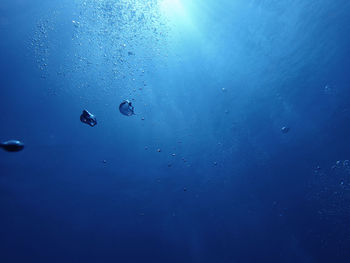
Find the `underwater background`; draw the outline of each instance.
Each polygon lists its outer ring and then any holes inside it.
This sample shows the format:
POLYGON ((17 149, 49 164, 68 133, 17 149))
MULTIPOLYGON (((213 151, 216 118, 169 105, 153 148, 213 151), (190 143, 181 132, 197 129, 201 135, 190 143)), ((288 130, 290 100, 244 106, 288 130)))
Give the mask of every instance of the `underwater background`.
POLYGON ((27 262, 195 262, 241 263, 246 262, 349 262, 350 258, 350 20, 350 2, 343 0, 259 0, 50 0, 0 0, 0 141, 15 139, 25 143, 24 151, 12 153, 0 150, 0 263, 27 262), (132 102, 135 115, 124 116, 117 108, 125 99, 132 102), (79 119, 84 109, 95 115, 98 125, 91 127, 79 119))

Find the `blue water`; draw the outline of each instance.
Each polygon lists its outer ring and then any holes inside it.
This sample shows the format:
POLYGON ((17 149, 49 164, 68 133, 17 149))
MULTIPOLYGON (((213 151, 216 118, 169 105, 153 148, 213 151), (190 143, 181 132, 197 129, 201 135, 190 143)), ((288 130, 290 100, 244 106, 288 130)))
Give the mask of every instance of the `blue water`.
POLYGON ((350 2, 345 0, 275 1, 241 0, 149 0, 51 0, 0 0, 0 141, 15 139, 25 142, 25 150, 14 153, 0 151, 0 262, 99 262, 236 263, 249 262, 350 262, 350 145, 350 2), (79 121, 84 108, 96 116, 98 125, 91 127, 79 121), (126 99, 131 101, 136 115, 123 116, 117 107, 126 99), (290 129, 287 133, 282 132, 282 126, 290 129))

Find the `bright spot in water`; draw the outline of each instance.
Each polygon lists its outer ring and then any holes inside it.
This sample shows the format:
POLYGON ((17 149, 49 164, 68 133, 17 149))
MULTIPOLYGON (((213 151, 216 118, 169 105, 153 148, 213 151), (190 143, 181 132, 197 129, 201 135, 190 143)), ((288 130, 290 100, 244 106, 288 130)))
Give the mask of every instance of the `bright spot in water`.
POLYGON ((184 13, 184 9, 182 3, 179 1, 181 0, 163 0, 160 4, 160 8, 163 13, 169 16, 175 15, 175 14, 179 15, 184 13))
POLYGON ((177 28, 177 32, 182 35, 186 31, 190 33, 193 37, 193 33, 197 33, 197 27, 195 23, 193 15, 193 10, 189 1, 181 0, 160 0, 159 4, 159 8, 161 13, 167 20, 170 26, 177 28))
POLYGON ((181 24, 187 27, 192 25, 192 19, 191 19, 189 11, 185 5, 180 1, 182 0, 161 0, 159 8, 160 8, 161 13, 171 21, 176 24, 181 24))

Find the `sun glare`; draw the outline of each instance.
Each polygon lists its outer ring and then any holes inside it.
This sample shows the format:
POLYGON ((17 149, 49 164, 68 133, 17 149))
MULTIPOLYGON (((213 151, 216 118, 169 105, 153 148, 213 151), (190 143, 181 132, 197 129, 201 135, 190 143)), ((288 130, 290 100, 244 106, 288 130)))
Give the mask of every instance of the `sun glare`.
POLYGON ((162 0, 160 4, 160 8, 162 12, 166 15, 170 17, 180 16, 184 16, 185 15, 185 11, 183 6, 180 0, 162 0))

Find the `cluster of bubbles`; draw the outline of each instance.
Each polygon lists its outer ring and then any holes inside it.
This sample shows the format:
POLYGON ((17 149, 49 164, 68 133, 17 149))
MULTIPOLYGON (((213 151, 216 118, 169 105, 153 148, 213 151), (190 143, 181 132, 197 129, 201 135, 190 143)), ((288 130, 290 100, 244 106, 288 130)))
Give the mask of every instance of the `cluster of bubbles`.
POLYGON ((48 64, 50 53, 50 43, 49 39, 50 33, 54 29, 50 19, 40 19, 36 24, 36 29, 30 41, 30 47, 29 45, 30 50, 34 53, 34 57, 41 74, 41 78, 46 79, 48 76, 48 64))
POLYGON ((340 218, 349 218, 350 214, 350 160, 338 160, 332 165, 330 169, 324 169, 319 166, 315 167, 313 181, 311 185, 312 189, 310 193, 310 198, 317 208, 317 212, 323 219, 340 218))
POLYGON ((118 1, 110 0, 89 0, 79 3, 77 15, 72 21, 72 25, 74 29, 73 40, 76 47, 74 54, 74 58, 72 71, 78 72, 74 77, 75 80, 81 78, 80 86, 84 86, 85 75, 98 74, 100 78, 99 82, 105 91, 111 93, 116 86, 123 87, 123 92, 127 92, 131 93, 142 89, 145 85, 145 80, 144 76, 152 65, 152 62, 163 49, 165 37, 167 34, 167 28, 159 12, 158 1, 122 0, 118 1))
POLYGON ((308 197, 309 208, 314 216, 318 218, 319 222, 314 229, 310 229, 310 233, 318 234, 317 235, 321 246, 328 246, 328 240, 331 238, 338 241, 337 242, 338 247, 343 247, 348 243, 350 232, 348 219, 350 218, 350 160, 338 160, 330 167, 325 169, 319 166, 315 166, 313 178, 310 187, 308 197), (325 232, 322 231, 325 227, 330 230, 325 232))
POLYGON ((81 95, 91 87, 94 87, 93 92, 106 92, 110 95, 121 94, 125 97, 131 95, 136 96, 134 92, 142 90, 146 85, 145 76, 155 64, 155 60, 165 57, 168 29, 166 19, 161 13, 158 0, 143 1, 139 0, 87 0, 75 2, 75 10, 70 21, 71 43, 67 50, 67 42, 55 39, 63 30, 67 33, 67 17, 62 16, 59 7, 48 16, 38 21, 29 48, 34 53, 37 64, 41 72, 41 77, 47 80, 49 76, 55 78, 54 82, 58 82, 57 75, 61 80, 61 86, 65 86, 65 91, 81 95), (62 57, 58 62, 57 57, 62 57), (55 63, 51 62, 55 59, 55 63))

